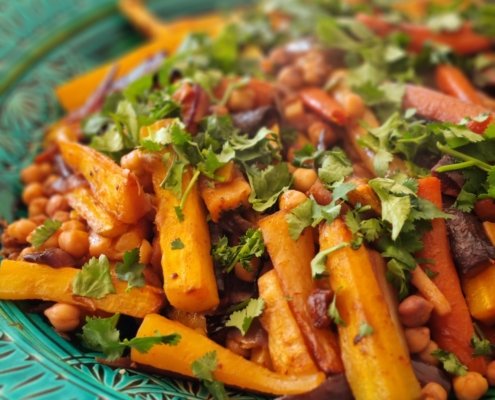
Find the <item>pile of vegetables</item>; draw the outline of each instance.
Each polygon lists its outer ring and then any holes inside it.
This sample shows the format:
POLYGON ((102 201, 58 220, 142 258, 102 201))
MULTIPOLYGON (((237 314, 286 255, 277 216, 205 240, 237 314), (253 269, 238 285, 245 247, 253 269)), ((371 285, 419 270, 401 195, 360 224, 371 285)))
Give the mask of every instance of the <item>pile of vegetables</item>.
POLYGON ((124 368, 145 368, 198 378, 216 400, 229 398, 225 385, 290 399, 446 399, 451 392, 460 399, 475 400, 484 396, 495 383, 495 290, 495 98, 495 7, 488 2, 465 1, 371 2, 364 1, 266 0, 231 20, 213 15, 163 25, 137 1, 123 0, 122 11, 153 41, 112 64, 94 70, 56 89, 67 116, 47 128, 44 151, 21 173, 27 216, 6 225, 2 237, 3 260, 0 267, 0 300, 28 300, 25 306, 42 312, 58 332, 107 357, 101 361, 124 368))

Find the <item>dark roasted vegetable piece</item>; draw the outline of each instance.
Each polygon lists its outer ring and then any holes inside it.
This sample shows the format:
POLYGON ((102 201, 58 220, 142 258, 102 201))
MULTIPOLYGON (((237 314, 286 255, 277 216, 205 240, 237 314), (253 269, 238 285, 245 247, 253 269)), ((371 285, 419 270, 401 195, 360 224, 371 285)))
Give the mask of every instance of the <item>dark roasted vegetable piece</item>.
POLYGON ((331 399, 348 400, 352 400, 353 398, 349 385, 343 373, 339 373, 328 377, 321 385, 311 391, 297 395, 288 395, 275 399, 278 400, 326 400, 331 399))
POLYGON ((69 254, 63 250, 59 248, 49 248, 43 251, 31 253, 26 254, 23 258, 26 261, 35 263, 40 264, 45 264, 55 268, 67 266, 76 266, 76 262, 74 258, 69 254))
POLYGON ((327 328, 331 325, 331 321, 328 315, 328 308, 332 298, 332 292, 329 290, 319 289, 315 289, 309 296, 307 301, 308 303, 308 309, 311 316, 313 320, 313 325, 317 328, 327 328))
POLYGON ((232 114, 232 118, 234 125, 242 131, 249 134, 253 134, 257 132, 261 127, 265 126, 269 126, 269 122, 275 121, 278 115, 276 109, 271 106, 263 106, 257 108, 253 110, 249 110, 244 112, 240 112, 232 114))
POLYGON ((451 382, 448 375, 441 370, 437 366, 430 365, 420 361, 412 360, 413 369, 422 387, 423 386, 430 382, 435 382, 442 386, 447 392, 450 392, 451 386, 451 382))
POLYGON ((454 258, 457 268, 462 275, 467 276, 472 276, 488 265, 492 259, 495 259, 495 248, 489 241, 478 218, 474 215, 462 212, 456 209, 449 209, 448 211, 454 218, 447 220, 447 228, 454 258))
POLYGON ((441 182, 441 189, 443 194, 450 196, 457 197, 463 186, 465 181, 464 177, 462 173, 458 171, 444 172, 442 173, 436 172, 436 169, 440 167, 456 163, 457 162, 452 156, 448 155, 444 155, 431 169, 432 175, 438 178, 441 182))

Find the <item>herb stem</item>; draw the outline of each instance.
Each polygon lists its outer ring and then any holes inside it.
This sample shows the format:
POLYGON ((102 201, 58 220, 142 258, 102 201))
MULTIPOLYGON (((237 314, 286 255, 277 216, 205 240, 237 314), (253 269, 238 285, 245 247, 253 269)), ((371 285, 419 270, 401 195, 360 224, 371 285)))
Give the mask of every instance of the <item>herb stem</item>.
POLYGON ((446 165, 436 168, 435 171, 441 173, 453 171, 468 168, 476 165, 474 161, 466 161, 464 162, 454 164, 446 165))
POLYGON ((179 205, 180 209, 183 210, 186 200, 194 185, 197 181, 199 177, 200 173, 201 172, 197 169, 188 184, 184 192, 179 205))
POLYGON ((438 142, 437 143, 437 147, 442 153, 450 155, 456 158, 467 162, 468 161, 472 163, 472 166, 475 166, 489 173, 492 169, 492 166, 480 160, 460 152, 438 142))

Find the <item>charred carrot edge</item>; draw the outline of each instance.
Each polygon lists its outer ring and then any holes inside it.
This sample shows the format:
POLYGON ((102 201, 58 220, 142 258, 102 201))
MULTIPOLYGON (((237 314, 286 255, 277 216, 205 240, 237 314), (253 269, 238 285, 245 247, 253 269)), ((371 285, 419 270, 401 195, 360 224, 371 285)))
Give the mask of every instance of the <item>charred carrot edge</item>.
MULTIPOLYGON (((480 356, 476 358, 471 355, 473 351, 470 342, 474 334, 473 324, 461 287, 450 249, 445 220, 440 218, 432 220, 432 229, 423 235, 424 249, 417 255, 422 258, 434 261, 432 264, 428 264, 428 268, 439 274, 433 279, 436 285, 444 295, 450 304, 451 312, 442 316, 435 312, 433 313, 430 321, 432 329, 432 336, 440 348, 453 353, 471 370, 484 374, 486 370, 486 360, 480 356)), ((433 177, 419 179, 418 195, 422 198, 434 203, 438 208, 442 208, 441 186, 440 180, 433 177)))
POLYGON ((410 40, 410 49, 418 53, 428 41, 439 43, 451 47, 454 52, 461 55, 475 54, 481 51, 487 50, 491 47, 492 41, 487 37, 480 35, 473 31, 469 24, 464 24, 457 32, 439 33, 434 32, 425 26, 407 23, 397 24, 393 24, 383 20, 379 15, 358 14, 355 18, 380 36, 384 36, 397 31, 402 32, 409 36, 410 40))
POLYGON ((341 126, 345 125, 347 118, 345 110, 339 103, 323 90, 315 87, 302 89, 299 93, 301 98, 305 106, 329 121, 341 126))
POLYGON ((454 66, 446 64, 437 65, 435 76, 436 85, 441 91, 458 99, 467 102, 475 104, 482 105, 482 101, 471 83, 465 75, 462 70, 454 66))
POLYGON ((437 285, 433 282, 423 270, 420 266, 417 266, 411 274, 411 282, 418 290, 424 297, 432 303, 434 308, 438 315, 444 316, 451 312, 451 308, 450 304, 443 293, 439 289, 437 285))

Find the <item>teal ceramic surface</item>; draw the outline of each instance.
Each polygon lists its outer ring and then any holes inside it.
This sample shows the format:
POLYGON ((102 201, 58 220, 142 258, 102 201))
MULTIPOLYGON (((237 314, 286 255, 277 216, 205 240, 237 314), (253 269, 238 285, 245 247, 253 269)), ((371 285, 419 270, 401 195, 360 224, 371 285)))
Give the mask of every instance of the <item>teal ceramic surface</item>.
MULTIPOLYGON (((118 56, 139 45, 143 40, 118 13, 115 0, 0 0, 0 219, 11 220, 16 213, 22 213, 17 200, 20 193, 19 170, 32 160, 39 148, 45 125, 63 115, 54 95, 53 88, 71 77, 118 56)), ((0 301, 0 399, 17 400, 26 399, 79 399, 208 399, 208 393, 199 385, 189 381, 151 375, 137 371, 116 369, 95 362, 95 354, 87 353, 56 334, 40 315, 23 311, 25 304, 0 301)), ((247 2, 240 0, 164 0, 149 2, 152 9, 164 19, 220 8, 232 7, 247 2)), ((234 399, 255 399, 260 398, 250 394, 231 393, 234 399)))

